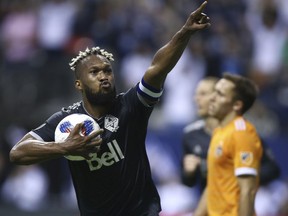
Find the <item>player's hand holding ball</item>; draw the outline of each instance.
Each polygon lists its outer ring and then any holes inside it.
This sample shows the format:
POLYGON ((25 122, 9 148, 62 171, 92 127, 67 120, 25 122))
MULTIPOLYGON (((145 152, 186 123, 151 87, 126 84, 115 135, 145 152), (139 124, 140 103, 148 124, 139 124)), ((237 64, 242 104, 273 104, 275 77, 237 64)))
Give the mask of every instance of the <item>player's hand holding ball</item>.
POLYGON ((103 129, 101 129, 95 120, 91 117, 87 115, 81 114, 73 114, 66 117, 60 121, 56 128, 55 133, 55 142, 59 142, 62 146, 65 152, 66 152, 65 157, 70 160, 77 161, 81 161, 87 159, 88 161, 91 157, 90 154, 94 153, 99 151, 102 140, 100 136, 103 132, 103 129))

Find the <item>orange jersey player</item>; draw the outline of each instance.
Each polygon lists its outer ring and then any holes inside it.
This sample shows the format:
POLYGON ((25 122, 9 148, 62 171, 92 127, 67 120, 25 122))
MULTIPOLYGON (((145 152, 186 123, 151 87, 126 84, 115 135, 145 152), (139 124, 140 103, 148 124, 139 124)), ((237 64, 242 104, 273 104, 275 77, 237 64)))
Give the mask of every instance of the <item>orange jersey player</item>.
POLYGON ((210 189, 207 195, 207 199, 209 215, 219 215, 226 216, 238 215, 240 189, 237 180, 237 176, 248 175, 255 176, 257 184, 259 180, 258 174, 260 161, 261 161, 262 149, 260 140, 254 127, 252 124, 241 117, 237 117, 223 128, 217 128, 214 133, 210 144, 210 148, 208 154, 208 165, 209 169, 208 174, 208 186, 210 189))
POLYGON ((257 93, 257 88, 251 80, 241 76, 226 73, 216 84, 209 106, 209 115, 219 120, 219 127, 214 131, 208 152, 208 168, 207 185, 196 210, 193 216, 251 216, 255 215, 254 203, 259 181, 259 168, 262 155, 262 148, 260 139, 254 127, 251 123, 244 119, 243 115, 253 104, 256 99, 257 93))

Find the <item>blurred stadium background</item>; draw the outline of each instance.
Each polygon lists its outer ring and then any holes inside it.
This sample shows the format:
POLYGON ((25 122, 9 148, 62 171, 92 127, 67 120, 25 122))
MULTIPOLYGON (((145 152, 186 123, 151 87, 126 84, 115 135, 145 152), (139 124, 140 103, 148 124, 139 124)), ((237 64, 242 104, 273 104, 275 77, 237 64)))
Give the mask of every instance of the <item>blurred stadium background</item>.
MULTIPOLYGON (((114 54, 114 68, 118 91, 125 91, 139 80, 152 59, 154 52, 170 39, 173 34, 185 21, 188 14, 201 4, 201 0, 61 0, 0 0, 0 111, 1 115, 0 128, 0 215, 24 216, 79 215, 65 159, 60 159, 33 166, 21 167, 11 164, 8 159, 9 150, 26 132, 40 124, 55 111, 80 99, 78 93, 74 90, 73 75, 68 66, 68 62, 81 49, 93 46, 99 46, 114 54)), ((190 43, 183 56, 168 78, 165 87, 164 96, 156 108, 151 118, 147 140, 147 147, 154 177, 162 198, 163 216, 185 216, 192 212, 199 196, 197 188, 186 188, 180 181, 181 147, 181 131, 186 124, 197 118, 193 101, 193 94, 196 83, 206 75, 219 76, 224 72, 239 74, 252 78, 260 86, 260 96, 256 104, 248 115, 271 150, 281 170, 281 176, 276 181, 264 188, 256 203, 260 216, 273 216, 288 215, 288 171, 287 167, 288 135, 288 0, 214 0, 209 2, 205 12, 209 15, 212 25, 210 29, 193 36, 190 43)))

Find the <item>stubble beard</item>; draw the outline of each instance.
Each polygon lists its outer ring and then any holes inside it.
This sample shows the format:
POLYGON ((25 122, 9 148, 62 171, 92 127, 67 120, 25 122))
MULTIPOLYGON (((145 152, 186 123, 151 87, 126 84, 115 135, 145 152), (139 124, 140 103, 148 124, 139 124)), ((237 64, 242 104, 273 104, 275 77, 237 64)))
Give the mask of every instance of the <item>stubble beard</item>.
POLYGON ((115 100, 116 96, 116 88, 114 87, 110 92, 106 93, 98 92, 100 93, 94 93, 92 89, 86 86, 85 87, 84 92, 87 99, 90 104, 96 106, 105 106, 110 104, 115 100))

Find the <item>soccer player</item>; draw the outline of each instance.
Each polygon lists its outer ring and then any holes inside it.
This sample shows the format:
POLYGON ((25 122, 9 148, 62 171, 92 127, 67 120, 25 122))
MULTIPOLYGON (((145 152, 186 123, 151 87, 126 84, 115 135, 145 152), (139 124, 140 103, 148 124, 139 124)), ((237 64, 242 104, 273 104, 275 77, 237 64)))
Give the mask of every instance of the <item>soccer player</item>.
POLYGON ((215 118, 219 121, 219 126, 214 130, 208 152, 208 160, 207 165, 208 169, 207 184, 194 215, 231 216, 251 216, 255 214, 254 207, 254 202, 259 180, 259 171, 262 154, 262 147, 260 139, 253 125, 242 116, 253 104, 257 95, 257 89, 254 83, 250 80, 241 76, 226 73, 216 84, 209 106, 209 115, 215 118))
POLYGON ((78 56, 71 61, 70 66, 75 74, 75 86, 82 94, 82 101, 60 111, 51 116, 44 124, 25 135, 10 151, 10 160, 18 164, 28 165, 67 155, 78 155, 87 159, 83 161, 69 161, 69 165, 77 198, 79 209, 82 216, 157 216, 161 210, 160 199, 151 177, 151 172, 145 148, 145 140, 149 118, 154 106, 161 96, 165 79, 180 58, 192 35, 196 32, 210 26, 209 17, 202 12, 207 4, 206 0, 199 8, 192 12, 183 26, 172 38, 169 42, 157 51, 150 66, 146 71, 141 81, 125 93, 116 96, 114 76, 111 63, 113 59, 112 54, 98 47, 80 52, 78 56), (54 142, 54 133, 56 126, 61 119, 72 113, 82 113, 92 116, 102 128, 86 137, 79 135, 82 124, 76 125, 66 140, 60 143, 54 142), (100 134, 102 138, 97 138, 100 134))
MULTIPOLYGON (((194 96, 197 107, 198 115, 201 119, 191 123, 184 128, 183 133, 183 166, 182 175, 183 183, 189 186, 194 186, 198 183, 200 183, 200 191, 202 192, 206 186, 207 176, 207 163, 206 161, 211 135, 213 131, 218 125, 218 121, 216 118, 209 116, 208 111, 209 102, 214 89, 214 87, 218 79, 217 77, 206 77, 198 83, 196 90, 195 96, 194 96)), ((266 185, 280 176, 280 169, 274 158, 270 148, 264 144, 262 139, 263 155, 261 160, 260 175, 260 185, 266 185)))
POLYGON ((208 116, 208 108, 212 94, 214 90, 214 87, 219 78, 215 77, 204 77, 198 84, 195 91, 194 100, 197 107, 197 111, 198 115, 201 119, 191 123, 184 128, 183 133, 183 150, 182 177, 183 183, 189 186, 194 186, 199 183, 201 194, 206 186, 207 170, 206 160, 212 131, 218 126, 218 121, 216 118, 208 116))
MULTIPOLYGON (((219 122, 216 118, 209 116, 208 109, 215 85, 220 78, 214 77, 206 77, 198 83, 194 97, 197 108, 198 115, 201 119, 191 123, 184 128, 183 133, 183 162, 182 177, 183 183, 189 186, 199 186, 201 195, 206 186, 207 178, 207 154, 212 132, 218 126, 219 122)), ((260 180, 260 186, 265 186, 280 176, 280 168, 273 158, 271 150, 264 144, 262 139, 263 155, 261 161, 260 174, 259 172, 260 180)))

